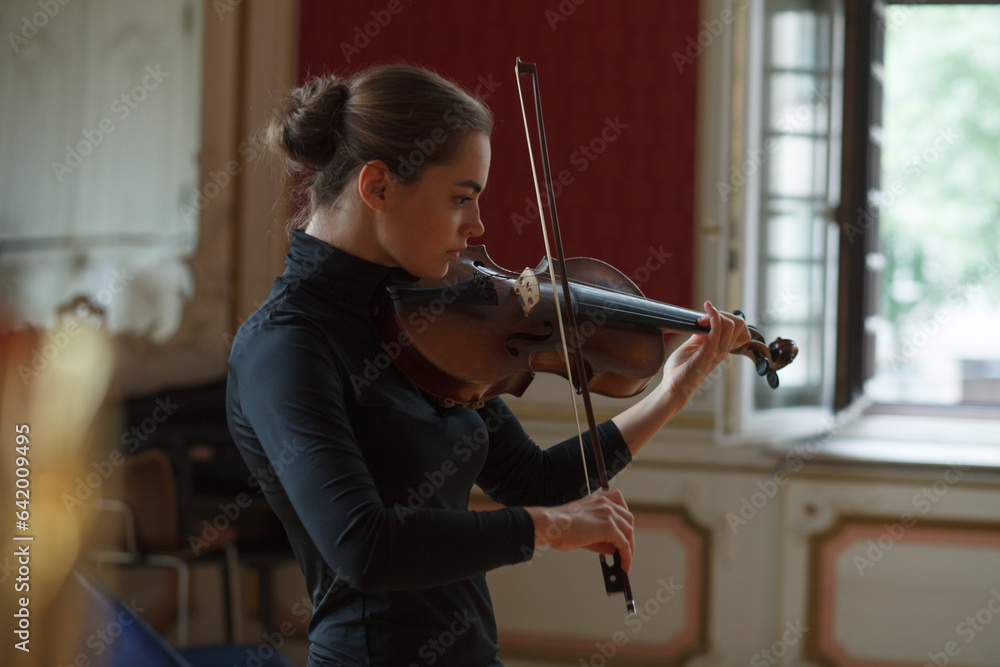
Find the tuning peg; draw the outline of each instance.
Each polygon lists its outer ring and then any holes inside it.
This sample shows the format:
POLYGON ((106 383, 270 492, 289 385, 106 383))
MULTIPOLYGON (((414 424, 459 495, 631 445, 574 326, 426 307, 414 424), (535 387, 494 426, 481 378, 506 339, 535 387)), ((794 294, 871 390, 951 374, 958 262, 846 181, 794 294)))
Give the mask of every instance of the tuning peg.
POLYGON ((761 354, 757 353, 756 356, 755 367, 757 372, 759 376, 764 376, 771 371, 770 365, 767 359, 761 354))
POLYGON ((776 372, 770 371, 767 375, 767 381, 771 389, 777 389, 779 385, 779 380, 776 372))

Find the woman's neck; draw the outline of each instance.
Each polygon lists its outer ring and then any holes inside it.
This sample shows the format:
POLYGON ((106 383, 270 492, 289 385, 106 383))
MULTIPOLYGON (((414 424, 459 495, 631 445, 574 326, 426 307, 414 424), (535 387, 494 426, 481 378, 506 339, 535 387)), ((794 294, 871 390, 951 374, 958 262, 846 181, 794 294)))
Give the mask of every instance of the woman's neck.
POLYGON ((334 211, 315 211, 304 230, 308 234, 352 255, 371 262, 388 266, 392 266, 374 232, 374 226, 371 220, 366 219, 363 211, 349 203, 334 211))

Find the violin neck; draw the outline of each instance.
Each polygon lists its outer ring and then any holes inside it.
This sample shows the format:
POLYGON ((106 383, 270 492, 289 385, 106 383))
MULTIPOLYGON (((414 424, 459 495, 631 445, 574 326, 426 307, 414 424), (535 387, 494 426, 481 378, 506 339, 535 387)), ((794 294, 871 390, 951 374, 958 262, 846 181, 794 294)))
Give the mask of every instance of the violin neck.
POLYGON ((704 313, 632 295, 615 292, 571 282, 577 314, 585 314, 597 311, 603 311, 609 321, 645 327, 657 328, 665 332, 698 333, 707 333, 711 328, 697 323, 704 313))

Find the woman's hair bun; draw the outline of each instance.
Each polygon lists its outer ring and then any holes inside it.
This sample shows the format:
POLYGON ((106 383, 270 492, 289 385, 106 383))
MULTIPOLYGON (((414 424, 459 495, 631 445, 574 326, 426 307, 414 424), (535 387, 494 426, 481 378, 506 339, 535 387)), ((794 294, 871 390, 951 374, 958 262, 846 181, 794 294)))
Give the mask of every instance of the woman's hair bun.
POLYGON ((350 94, 350 84, 346 81, 333 75, 309 79, 301 86, 291 91, 277 107, 268 126, 268 141, 273 148, 287 155, 289 159, 302 168, 320 172, 332 161, 342 144, 347 101, 350 94))
POLYGON ((334 210, 366 165, 375 161, 383 163, 390 173, 403 184, 417 183, 429 167, 452 162, 470 132, 481 132, 488 137, 493 130, 493 115, 481 100, 451 81, 428 69, 399 63, 372 66, 345 78, 330 74, 308 79, 281 99, 273 114, 261 128, 263 137, 270 150, 282 158, 293 196, 306 195, 308 201, 289 222, 289 230, 304 227, 318 210, 334 210))

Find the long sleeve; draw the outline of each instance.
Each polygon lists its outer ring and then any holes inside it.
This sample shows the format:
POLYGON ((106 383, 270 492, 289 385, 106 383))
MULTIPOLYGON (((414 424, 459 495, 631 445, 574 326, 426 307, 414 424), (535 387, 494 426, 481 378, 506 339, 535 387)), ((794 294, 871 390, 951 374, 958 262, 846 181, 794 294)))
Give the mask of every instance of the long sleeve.
MULTIPOLYGON (((492 499, 507 506, 556 505, 577 499, 587 494, 579 438, 575 436, 543 450, 531 440, 504 402, 497 396, 478 411, 491 431, 488 458, 476 482, 492 499)), ((596 425, 609 480, 631 461, 631 454, 615 424, 609 420, 596 425)), ((583 433, 583 444, 591 491, 600 489, 589 429, 583 433)))
POLYGON ((429 656, 437 667, 499 666, 497 632, 485 572, 532 557, 535 529, 530 514, 520 506, 485 512, 469 512, 469 493, 488 461, 493 435, 478 412, 462 407, 443 409, 400 373, 393 361, 407 341, 385 343, 373 320, 372 300, 393 269, 355 257, 297 229, 285 260, 286 271, 275 279, 269 297, 238 329, 229 358, 227 418, 231 434, 251 474, 251 484, 258 485, 284 527, 305 580, 313 608, 308 628, 311 662, 342 665, 404 665, 429 656), (445 654, 429 653, 431 643, 445 633, 453 643, 445 654))
POLYGON ((256 435, 263 454, 275 469, 278 484, 287 497, 295 516, 281 516, 286 525, 296 524, 296 517, 328 565, 351 586, 362 592, 430 587, 457 581, 502 565, 519 562, 531 553, 534 538, 532 520, 522 508, 483 512, 457 511, 427 507, 387 506, 377 486, 354 433, 345 406, 345 379, 337 371, 325 337, 302 326, 284 326, 255 337, 254 345, 245 347, 234 363, 234 389, 240 397, 240 411, 256 435))

